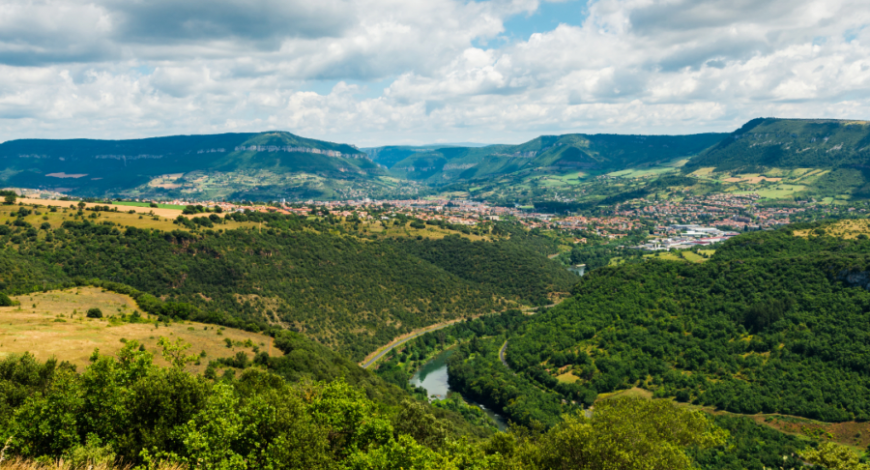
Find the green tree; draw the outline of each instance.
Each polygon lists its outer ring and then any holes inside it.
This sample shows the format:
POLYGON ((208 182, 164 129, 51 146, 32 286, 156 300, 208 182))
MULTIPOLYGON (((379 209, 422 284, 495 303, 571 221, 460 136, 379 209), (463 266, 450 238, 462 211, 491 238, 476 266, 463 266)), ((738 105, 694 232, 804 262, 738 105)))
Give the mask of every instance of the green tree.
POLYGON ((817 449, 807 449, 799 454, 802 459, 809 463, 823 467, 828 470, 870 470, 870 465, 860 463, 859 458, 856 453, 846 447, 829 442, 822 442, 817 449))
POLYGON ((87 311, 86 316, 89 318, 101 318, 104 316, 103 315, 102 311, 98 308, 91 308, 87 311))
POLYGON ((715 426, 702 412, 689 411, 677 408, 668 401, 633 399, 616 399, 605 401, 597 405, 592 418, 576 415, 566 416, 564 422, 545 434, 534 444, 526 443, 519 453, 520 460, 533 468, 548 469, 616 469, 651 470, 687 470, 693 467, 692 459, 685 452, 685 447, 694 446, 703 448, 724 445, 728 434, 715 426))
POLYGON ((194 362, 197 360, 198 356, 194 354, 192 355, 185 355, 186 351, 192 346, 179 338, 174 343, 163 337, 158 338, 158 344, 162 349, 162 354, 165 360, 174 367, 179 368, 183 368, 186 364, 194 362))

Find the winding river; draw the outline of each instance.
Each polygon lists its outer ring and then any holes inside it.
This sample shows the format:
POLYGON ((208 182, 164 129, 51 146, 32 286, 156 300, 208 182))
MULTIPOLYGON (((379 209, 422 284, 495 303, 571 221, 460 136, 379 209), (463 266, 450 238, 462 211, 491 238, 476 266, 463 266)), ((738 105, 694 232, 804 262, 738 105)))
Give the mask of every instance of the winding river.
MULTIPOLYGON (((429 394, 430 400, 441 399, 445 399, 450 391, 448 380, 449 376, 447 366, 447 361, 454 351, 453 349, 449 349, 434 357, 429 361, 411 378, 410 383, 416 386, 425 388, 429 394)), ((506 421, 502 416, 486 408, 484 405, 476 403, 463 397, 464 400, 471 405, 480 407, 493 421, 500 431, 506 430, 506 421)))

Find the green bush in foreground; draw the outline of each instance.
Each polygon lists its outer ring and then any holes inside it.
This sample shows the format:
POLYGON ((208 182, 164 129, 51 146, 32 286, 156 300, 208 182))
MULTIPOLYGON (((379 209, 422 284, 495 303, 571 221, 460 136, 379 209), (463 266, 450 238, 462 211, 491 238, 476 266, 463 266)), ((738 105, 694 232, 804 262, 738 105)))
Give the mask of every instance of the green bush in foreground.
POLYGON ((424 404, 407 400, 393 410, 368 399, 363 391, 343 381, 290 383, 257 367, 246 368, 237 380, 229 374, 216 381, 182 371, 187 360, 183 344, 161 341, 173 367, 154 367, 151 354, 138 348, 138 343, 130 340, 115 358, 93 354, 91 365, 78 375, 72 366, 52 360, 41 364, 30 355, 6 358, 0 364, 0 439, 8 444, 7 455, 45 462, 61 459, 106 466, 123 462, 144 469, 172 463, 204 469, 478 469, 633 468, 670 470, 691 468, 691 460, 684 451, 685 446, 709 447, 723 444, 727 433, 716 428, 704 414, 679 409, 664 401, 617 400, 601 405, 591 419, 574 415, 544 434, 520 430, 514 434, 497 434, 484 441, 451 437, 443 422, 435 418, 424 404))

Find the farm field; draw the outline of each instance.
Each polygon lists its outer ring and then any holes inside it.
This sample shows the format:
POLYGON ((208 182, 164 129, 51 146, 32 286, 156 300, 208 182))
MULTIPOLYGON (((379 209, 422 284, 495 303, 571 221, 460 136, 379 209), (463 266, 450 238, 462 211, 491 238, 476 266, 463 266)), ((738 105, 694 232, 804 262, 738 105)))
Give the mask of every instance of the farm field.
POLYGON ((17 307, 0 307, 0 357, 31 352, 40 362, 53 357, 75 364, 80 370, 90 363, 89 359, 96 348, 103 355, 115 355, 124 345, 123 341, 136 340, 155 356, 155 364, 167 366, 157 342, 161 336, 173 341, 180 339, 190 344, 189 354, 198 354, 205 350, 205 356, 198 365, 190 364, 188 370, 194 373, 202 373, 210 359, 234 356, 242 350, 252 359, 254 355, 253 347, 239 345, 247 342, 272 355, 283 355, 278 349, 272 347, 272 338, 264 335, 199 323, 189 322, 156 325, 156 321, 147 319, 148 323, 128 323, 118 320, 121 314, 129 315, 138 310, 135 301, 129 297, 93 287, 82 287, 60 291, 53 291, 13 297, 22 304, 17 307), (85 318, 89 308, 99 308, 105 316, 101 319, 85 318), (234 347, 227 348, 226 338, 234 342, 234 347))
POLYGON ((654 175, 658 176, 666 173, 670 173, 678 171, 676 168, 670 167, 656 167, 658 168, 635 169, 629 169, 608 173, 607 176, 626 178, 640 178, 654 175))

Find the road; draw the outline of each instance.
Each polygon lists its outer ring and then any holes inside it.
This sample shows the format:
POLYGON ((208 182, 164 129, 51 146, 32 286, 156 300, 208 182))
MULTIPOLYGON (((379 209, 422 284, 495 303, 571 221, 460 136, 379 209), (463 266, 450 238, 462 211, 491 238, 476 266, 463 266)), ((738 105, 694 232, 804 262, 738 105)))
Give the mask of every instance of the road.
POLYGON ((508 340, 506 340, 503 345, 499 351, 499 358, 503 365, 509 369, 511 369, 510 368, 507 363, 505 357, 505 353, 508 342, 508 340))
POLYGON ((379 350, 375 356, 360 364, 361 367, 367 369, 373 365, 379 360, 395 348, 395 347, 400 346, 410 340, 414 339, 427 333, 442 329, 453 324, 458 320, 436 325, 414 333, 404 338, 395 340, 379 350))
MULTIPOLYGON (((434 325, 414 333, 406 337, 394 340, 383 347, 372 357, 360 363, 361 367, 368 369, 383 357, 395 348, 405 343, 410 340, 418 337, 430 332, 436 331, 444 328, 464 319, 456 319, 448 322, 434 325)), ((528 315, 532 315, 542 308, 551 308, 559 303, 555 303, 542 307, 534 307, 524 309, 524 313, 528 315)), ((504 359, 504 354, 507 343, 506 341, 499 354, 504 364, 507 365, 504 359)))

